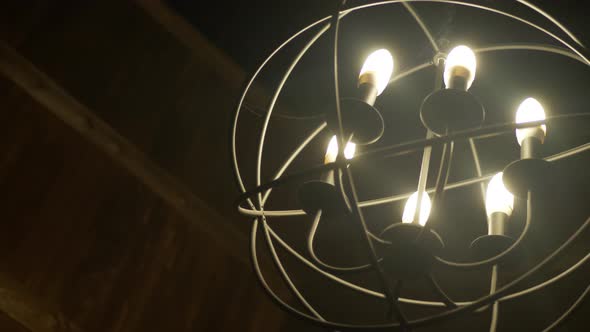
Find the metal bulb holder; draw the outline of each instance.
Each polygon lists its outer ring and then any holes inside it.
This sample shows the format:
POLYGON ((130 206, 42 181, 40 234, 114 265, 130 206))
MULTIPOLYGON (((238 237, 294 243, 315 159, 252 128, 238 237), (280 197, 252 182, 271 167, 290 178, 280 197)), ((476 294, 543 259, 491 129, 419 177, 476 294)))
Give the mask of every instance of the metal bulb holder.
MULTIPOLYGON (((488 222, 488 234, 476 238, 470 245, 473 255, 475 259, 487 259, 495 256, 507 250, 515 241, 515 239, 507 235, 507 227, 509 219, 509 215, 502 212, 495 212, 490 215, 488 222)), ((509 263, 510 259, 503 262, 509 263)))
MULTIPOLYGON (((545 138, 546 130, 545 124, 537 127, 518 129, 516 131, 517 140, 521 146, 520 159, 509 164, 504 170, 503 179, 506 188, 517 197, 526 198, 528 190, 537 192, 546 188, 547 180, 551 172, 551 164, 547 161, 540 158, 542 146, 545 138)), ((533 98, 527 98, 522 102, 517 111, 516 122, 520 123, 529 121, 542 120, 545 118, 544 110, 540 103, 533 98)))
POLYGON ((306 212, 306 214, 313 217, 317 212, 321 210, 324 217, 341 217, 345 215, 348 210, 347 206, 339 190, 334 186, 335 180, 334 182, 335 170, 331 170, 325 173, 320 180, 309 181, 302 184, 298 191, 298 199, 302 210, 306 212))
MULTIPOLYGON (((477 98, 467 91, 453 88, 449 88, 436 91, 427 96, 423 102, 420 109, 420 118, 424 126, 437 135, 442 136, 448 133, 471 128, 477 128, 481 126, 485 118, 485 111, 483 106, 477 98)), ((453 81, 462 81, 458 78, 453 81)))
MULTIPOLYGON (((299 188, 298 195, 299 201, 302 208, 309 216, 314 216, 321 210, 323 215, 327 217, 340 217, 345 215, 349 210, 348 206, 342 194, 335 186, 335 180, 336 170, 332 169, 327 171, 321 176, 320 180, 310 181, 305 183, 299 188)), ((349 159, 353 158, 357 147, 354 143, 348 142, 342 151, 340 151, 337 137, 335 134, 329 142, 327 148, 324 160, 325 164, 335 162, 339 156, 340 152, 345 159, 349 159)))
MULTIPOLYGON (((374 106, 376 99, 384 90, 387 86, 393 72, 393 58, 389 52, 383 48, 372 53, 368 56, 361 69, 358 80, 357 98, 344 98, 340 100, 340 104, 342 121, 342 130, 345 137, 353 137, 352 139, 356 144, 366 145, 374 143, 380 139, 384 132, 384 122, 381 114, 374 106)), ((328 125, 332 132, 339 133, 339 122, 335 112, 329 112, 327 119, 328 125)))
POLYGON ((389 275, 398 279, 414 279, 428 274, 431 269, 437 255, 444 249, 444 243, 441 237, 432 229, 424 229, 424 226, 413 223, 397 223, 391 225, 383 230, 379 236, 390 243, 381 245, 380 252, 383 259, 382 264, 383 268, 389 275))

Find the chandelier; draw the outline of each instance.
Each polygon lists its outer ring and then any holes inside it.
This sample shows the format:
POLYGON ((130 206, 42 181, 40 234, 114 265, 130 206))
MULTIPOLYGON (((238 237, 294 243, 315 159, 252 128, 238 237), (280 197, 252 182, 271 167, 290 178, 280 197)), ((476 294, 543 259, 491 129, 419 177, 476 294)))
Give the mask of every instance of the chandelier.
MULTIPOLYGON (((252 217, 251 250, 253 266, 260 283, 273 300, 286 311, 313 324, 335 330, 404 331, 437 323, 443 320, 492 308, 491 332, 496 330, 499 303, 539 291, 570 274, 589 259, 590 254, 556 276, 523 290, 515 290, 564 250, 590 225, 590 217, 560 246, 532 268, 501 287, 497 287, 498 265, 519 263, 518 253, 534 219, 533 211, 536 195, 552 172, 552 162, 569 157, 590 149, 590 142, 550 156, 543 155, 543 143, 551 138, 551 124, 585 117, 589 114, 546 115, 543 105, 533 96, 524 99, 514 111, 514 123, 485 124, 485 105, 469 90, 477 76, 477 54, 521 50, 550 53, 573 59, 588 67, 590 62, 574 45, 581 45, 574 35, 547 13, 525 1, 517 2, 547 19, 573 42, 569 42, 544 28, 520 17, 498 9, 468 2, 441 0, 392 0, 346 7, 340 1, 334 13, 302 29, 277 48, 262 64, 247 83, 234 116, 231 142, 235 175, 242 193, 237 202, 240 213, 252 217), (324 122, 301 141, 269 181, 263 182, 261 170, 265 142, 269 141, 268 128, 278 98, 293 70, 312 45, 325 33, 331 33, 335 100, 335 107, 326 110, 324 122), (434 55, 430 62, 394 74, 394 50, 378 49, 369 55, 361 68, 354 96, 340 96, 338 60, 339 25, 343 18, 353 12, 385 5, 403 5, 412 15, 432 45, 434 55), (441 49, 410 4, 415 2, 448 4, 492 13, 531 27, 560 45, 514 44, 475 48, 453 44, 447 49, 441 49), (288 66, 275 90, 265 115, 257 149, 254 188, 246 189, 239 167, 236 134, 244 101, 254 82, 269 62, 285 47, 315 28, 320 28, 307 42, 288 66), (366 296, 383 299, 385 320, 371 324, 328 320, 305 298, 285 268, 277 250, 277 245, 313 271, 329 280, 366 296), (460 262, 440 257, 446 242, 428 222, 444 207, 441 201, 448 190, 479 184, 485 193, 484 203, 487 216, 487 233, 472 240, 470 248, 474 261, 460 262), (426 138, 397 144, 375 146, 385 131, 383 114, 375 106, 375 102, 391 83, 429 67, 435 67, 434 91, 423 98, 419 111, 420 120, 427 133, 426 138), (414 153, 422 153, 417 189, 412 192, 364 200, 359 199, 352 171, 358 163, 397 158, 414 153), (362 239, 367 263, 363 265, 336 266, 320 259, 314 249, 315 235, 322 219, 348 220, 356 226, 362 239), (454 302, 436 281, 433 271, 440 265, 460 270, 491 269, 490 293, 471 301, 454 302), (520 147, 520 158, 493 174, 483 175, 479 158, 472 140, 514 134, 520 147), (305 310, 300 310, 279 296, 269 285, 260 266, 257 244, 260 233, 264 238, 274 264, 294 297, 305 310), (311 223, 306 245, 307 252, 298 251, 276 232, 269 220, 305 215, 311 223), (454 142, 469 141, 478 176, 450 184, 448 180, 453 158, 454 142), (406 201, 402 216, 393 216, 390 223, 378 232, 370 231, 363 209, 391 203, 406 201), (264 209, 274 188, 294 184, 298 186, 298 208, 291 210, 264 209), (326 154, 317 157, 317 164, 286 174, 290 166, 323 131, 329 131, 331 140, 321 143, 326 154), (432 285, 434 301, 399 296, 403 281, 426 277, 432 285), (515 205, 515 197, 526 201, 525 225, 519 235, 511 236, 507 230, 515 205), (399 303, 442 309, 439 313, 410 320, 403 313, 399 303), (374 274, 379 282, 379 290, 346 280, 345 275, 362 272, 374 274), (426 188, 434 148, 441 150, 434 188, 426 188)), ((553 329, 566 318, 590 290, 589 286, 579 297, 546 331, 553 329)))

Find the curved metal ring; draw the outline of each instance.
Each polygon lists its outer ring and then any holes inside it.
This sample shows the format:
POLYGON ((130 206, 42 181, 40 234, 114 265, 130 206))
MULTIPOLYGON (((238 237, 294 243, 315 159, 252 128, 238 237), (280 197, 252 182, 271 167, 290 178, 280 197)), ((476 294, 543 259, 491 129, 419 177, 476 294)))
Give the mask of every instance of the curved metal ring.
MULTIPOLYGON (((434 2, 455 3, 461 5, 468 5, 468 4, 456 2, 457 1, 428 1, 430 2, 434 2)), ((544 32, 545 32, 555 38, 559 41, 565 44, 569 47, 571 48, 571 47, 564 42, 558 38, 556 36, 552 35, 546 31, 543 31, 543 29, 539 29, 544 32)), ((587 60, 576 50, 572 48, 572 50, 575 52, 587 62, 587 60)), ((234 139, 232 143, 232 147, 235 153, 235 136, 234 139)), ((388 1, 383 3, 383 4, 388 3, 393 3, 398 2, 400 1, 388 1)), ((495 10, 491 10, 497 12, 506 16, 510 16, 504 13, 495 10)), ((514 17, 512 17, 518 20, 523 21, 524 23, 528 23, 527 22, 521 19, 514 17)), ((481 6, 471 6, 474 7, 484 7, 481 9, 485 9, 485 7, 481 6)), ((236 161, 234 167, 235 165, 237 169, 237 161, 236 161)), ((236 124, 237 122, 237 113, 236 115, 236 124)), ((238 169, 235 173, 239 173, 238 169)), ((359 8, 354 9, 358 9, 363 6, 359 6, 359 8)), ((261 176, 260 175, 259 173, 257 177, 261 176)), ((235 132, 235 127, 234 129, 234 134, 235 132)), ((420 1, 418 0, 413 0, 416 1, 420 1)), ((377 4, 373 4, 371 5, 375 5, 377 4)), ((528 272, 532 272, 532 269, 531 271, 528 272)), ((259 149, 262 150, 262 148, 259 149)), ((241 178, 240 181, 241 183, 241 178)), ((242 187, 243 189, 243 184, 242 187)))

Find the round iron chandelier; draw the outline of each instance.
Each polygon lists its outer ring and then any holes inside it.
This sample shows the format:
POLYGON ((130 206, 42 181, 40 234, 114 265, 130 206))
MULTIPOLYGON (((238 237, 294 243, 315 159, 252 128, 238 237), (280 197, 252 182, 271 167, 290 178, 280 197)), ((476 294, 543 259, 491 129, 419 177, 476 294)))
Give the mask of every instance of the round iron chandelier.
MULTIPOLYGON (((477 54, 523 50, 550 53, 575 60, 584 66, 590 66, 590 62, 578 48, 581 44, 575 36, 550 15, 524 0, 516 2, 553 23, 568 38, 562 38, 542 27, 520 17, 492 7, 462 1, 440 0, 389 0, 367 4, 346 6, 346 1, 339 1, 333 14, 315 22, 293 35, 270 54, 247 82, 234 115, 231 140, 234 172, 242 193, 237 202, 240 213, 253 218, 251 234, 251 257, 255 272, 263 288, 280 307, 296 316, 319 326, 336 330, 405 331, 492 307, 491 332, 496 330, 499 303, 515 299, 538 291, 570 274, 590 259, 590 253, 557 276, 517 292, 516 287, 529 279, 575 241, 590 224, 590 217, 560 246, 532 268, 501 287, 497 287, 498 266, 518 263, 520 249, 534 219, 533 212, 537 192, 542 190, 546 179, 551 175, 553 162, 590 150, 590 142, 549 156, 543 156, 543 144, 551 135, 551 123, 588 118, 589 113, 581 113, 546 116, 543 105, 533 96, 524 99, 516 110, 514 123, 485 124, 486 106, 469 90, 477 75, 477 54), (324 122, 303 139, 269 181, 263 182, 261 170, 265 143, 269 140, 268 129, 278 99, 291 74, 306 53, 323 35, 329 33, 333 43, 334 108, 326 110, 324 122), (432 45, 433 55, 429 62, 395 73, 394 52, 384 49, 372 51, 361 68, 354 96, 340 96, 338 73, 339 22, 350 13, 386 5, 404 6, 412 15, 432 45), (473 48, 463 45, 452 45, 447 49, 441 49, 411 5, 413 3, 436 3, 470 8, 495 14, 531 27, 559 44, 508 44, 473 48), (387 322, 353 324, 326 320, 302 294, 286 270, 276 249, 277 245, 307 267, 327 279, 361 294, 383 300, 387 322), (246 188, 240 167, 236 135, 245 98, 262 71, 281 50, 314 29, 319 29, 302 47, 288 66, 275 90, 265 114, 258 144, 253 188, 246 188), (431 213, 444 208, 441 201, 447 191, 479 184, 484 192, 488 233, 473 239, 470 249, 475 259, 466 263, 440 257, 446 241, 429 224, 431 213), (384 116, 374 103, 391 83, 430 67, 435 67, 434 90, 423 98, 419 111, 420 120, 427 133, 425 139, 374 147, 385 132, 384 116), (417 189, 412 192, 364 200, 359 199, 352 171, 357 163, 396 158, 414 153, 422 153, 417 189), (321 219, 349 220, 358 227, 368 262, 362 265, 336 266, 320 259, 314 249, 315 235, 321 219), (439 265, 459 270, 491 269, 490 294, 471 301, 454 302, 437 282, 431 271, 439 265), (482 174, 480 160, 472 140, 514 134, 520 147, 520 158, 492 174, 482 174), (260 233, 264 238, 274 264, 288 288, 306 311, 299 310, 276 294, 267 282, 260 266, 257 244, 260 233), (294 248, 273 229, 268 220, 306 215, 311 222, 304 254, 294 248), (447 183, 453 159, 454 142, 469 141, 478 176, 453 183, 447 183), (402 216, 394 216, 391 223, 378 232, 369 231, 363 209, 406 200, 402 216), (290 166, 319 135, 327 130, 331 133, 329 142, 321 142, 326 151, 316 165, 286 174, 290 166), (269 210, 264 207, 276 187, 298 184, 298 210, 269 210), (436 301, 401 297, 400 290, 404 281, 426 276, 433 288, 436 301), (523 229, 517 237, 507 233, 516 198, 526 201, 526 216, 523 229), (442 312, 411 320, 407 319, 400 308, 399 303, 443 309, 442 312), (381 289, 374 289, 346 280, 345 275, 360 272, 375 273, 381 289), (441 149, 435 184, 430 190, 427 183, 433 149, 441 149)), ((559 325, 581 302, 590 290, 590 285, 559 318, 544 330, 549 331, 559 325)))

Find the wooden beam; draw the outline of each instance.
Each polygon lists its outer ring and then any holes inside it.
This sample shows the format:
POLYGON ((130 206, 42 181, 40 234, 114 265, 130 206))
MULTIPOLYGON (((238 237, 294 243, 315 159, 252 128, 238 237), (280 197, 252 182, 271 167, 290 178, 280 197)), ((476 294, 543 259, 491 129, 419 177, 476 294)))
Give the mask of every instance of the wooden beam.
POLYGON ((82 329, 75 324, 71 322, 61 313, 47 304, 41 299, 33 295, 22 284, 3 274, 0 274, 0 311, 2 311, 8 316, 13 319, 32 332, 82 332, 82 329))
MULTIPOLYGON (((247 79, 247 73, 230 57, 224 52, 215 46, 201 33, 182 17, 160 0, 135 0, 135 3, 147 13, 153 20, 159 24, 182 44, 192 51, 193 56, 197 57, 201 62, 218 71, 220 77, 224 79, 228 89, 241 93, 242 82, 247 79)), ((269 94, 262 88, 255 83, 251 87, 246 99, 246 104, 257 105, 267 105, 269 94)), ((288 109, 283 105, 275 110, 275 114, 289 114, 288 109)))
POLYGON ((227 253, 244 263, 249 264, 248 257, 245 253, 248 247, 246 236, 231 225, 214 210, 196 196, 185 186, 155 164, 137 148, 96 115, 87 107, 70 95, 60 86, 49 77, 4 42, 0 42, 0 72, 20 87, 35 100, 85 138, 94 144, 116 162, 125 168, 142 183, 167 203, 180 214, 227 249, 227 253))

